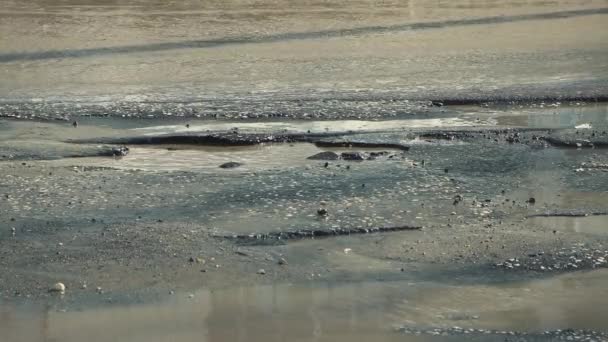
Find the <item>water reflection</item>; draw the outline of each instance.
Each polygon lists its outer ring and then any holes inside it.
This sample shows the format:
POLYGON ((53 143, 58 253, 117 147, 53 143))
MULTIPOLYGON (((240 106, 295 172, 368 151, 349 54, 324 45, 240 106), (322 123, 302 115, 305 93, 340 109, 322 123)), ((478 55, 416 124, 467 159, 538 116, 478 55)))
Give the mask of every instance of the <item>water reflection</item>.
MULTIPOLYGON (((405 338, 392 330, 394 325, 407 324, 421 327, 434 326, 446 327, 455 326, 494 329, 511 329, 530 332, 561 328, 588 329, 603 329, 608 308, 608 289, 604 286, 608 278, 607 270, 564 275, 544 280, 498 285, 473 285, 451 286, 429 283, 376 282, 315 287, 284 285, 246 287, 217 291, 202 290, 191 294, 179 293, 157 304, 115 306, 77 311, 58 312, 48 307, 28 308, 0 305, 0 329, 7 340, 48 341, 176 341, 368 341, 372 340, 395 341, 405 338)), ((436 340, 429 337, 408 337, 410 341, 436 340)))
POLYGON ((495 112, 496 120, 499 125, 508 125, 521 126, 535 128, 573 128, 579 125, 583 125, 592 129, 604 130, 608 128, 608 104, 604 103, 594 103, 583 106, 573 106, 569 105, 551 106, 551 105, 527 109, 508 108, 503 111, 495 112))

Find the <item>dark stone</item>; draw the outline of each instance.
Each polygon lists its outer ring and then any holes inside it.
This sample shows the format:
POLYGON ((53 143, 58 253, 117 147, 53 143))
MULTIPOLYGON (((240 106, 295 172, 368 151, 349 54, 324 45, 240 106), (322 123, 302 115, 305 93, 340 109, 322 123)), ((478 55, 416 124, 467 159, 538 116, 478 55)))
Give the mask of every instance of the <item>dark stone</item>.
POLYGON ((325 151, 327 152, 321 152, 307 158, 307 159, 318 160, 336 160, 340 158, 340 157, 337 153, 329 151, 325 151))
POLYGON ((326 209, 322 208, 317 210, 317 214, 320 216, 326 216, 328 215, 328 211, 326 209))
POLYGON ((367 159, 365 154, 361 152, 343 152, 342 154, 341 152, 341 157, 343 160, 347 160, 360 161, 367 159))
POLYGON ((120 156, 118 157, 126 156, 129 152, 129 148, 125 146, 121 146, 123 147, 113 147, 112 150, 112 155, 115 156, 120 156))
POLYGON ((240 166, 243 164, 236 162, 229 162, 222 164, 218 167, 226 169, 231 168, 235 168, 240 166))
POLYGON ((78 122, 76 121, 74 121, 72 125, 74 126, 72 127, 78 127, 78 122))
POLYGON ((530 197, 532 198, 529 198, 526 202, 530 204, 535 204, 536 201, 534 197, 530 197))

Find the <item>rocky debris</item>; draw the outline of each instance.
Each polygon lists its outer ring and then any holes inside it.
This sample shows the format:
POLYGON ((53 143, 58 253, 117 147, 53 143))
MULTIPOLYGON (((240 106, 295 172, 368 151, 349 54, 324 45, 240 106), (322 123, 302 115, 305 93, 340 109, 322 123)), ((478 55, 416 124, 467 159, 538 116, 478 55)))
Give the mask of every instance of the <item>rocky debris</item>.
POLYGON ((589 171, 601 171, 608 172, 608 164, 595 162, 582 162, 579 168, 575 169, 576 172, 589 171))
POLYGON ((536 199, 534 197, 530 197, 527 201, 526 199, 526 203, 530 204, 534 204, 536 203, 536 199))
POLYGON ((229 162, 222 164, 218 167, 225 169, 236 168, 242 165, 241 163, 235 162, 229 162))
MULTIPOLYGON (((370 152, 368 155, 368 160, 373 160, 377 158, 377 157, 389 155, 391 153, 387 151, 379 151, 377 152, 370 152)), ((391 156, 388 157, 391 158, 391 156)))
POLYGON ((293 240, 311 238, 316 238, 338 236, 360 234, 369 234, 393 232, 413 230, 419 230, 423 228, 419 226, 396 226, 392 227, 362 228, 338 228, 322 230, 324 229, 315 230, 311 229, 304 229, 291 231, 287 231, 264 233, 238 234, 214 235, 215 238, 232 239, 246 241, 273 240, 293 240))
POLYGON ((322 216, 328 216, 328 212, 325 208, 321 208, 317 210, 317 215, 322 216))
POLYGON ((286 260, 287 259, 281 258, 280 257, 277 263, 280 265, 286 265, 288 264, 286 260))
POLYGON ((369 157, 364 153, 360 152, 344 152, 342 153, 341 154, 341 159, 351 161, 360 161, 365 160, 369 157))
POLYGON ((341 160, 351 161, 374 160, 379 157, 384 156, 388 156, 389 159, 394 157, 394 155, 387 151, 380 151, 367 153, 354 151, 352 152, 344 152, 339 155, 337 153, 328 151, 329 152, 322 152, 309 157, 306 159, 319 160, 336 160, 343 159, 341 160))
POLYGON ((436 327, 422 328, 406 326, 397 327, 397 332, 410 335, 452 336, 466 336, 467 341, 473 340, 486 341, 493 337, 507 342, 514 341, 593 341, 599 342, 608 340, 608 334, 604 332, 591 330, 565 329, 554 330, 539 332, 528 332, 486 329, 472 328, 465 328, 456 326, 452 327, 436 327))
POLYGON ((149 118, 177 117, 182 118, 201 118, 223 120, 280 118, 305 119, 364 119, 395 117, 399 115, 418 113, 424 110, 437 110, 436 106, 431 109, 429 101, 415 101, 411 99, 402 99, 402 94, 394 94, 383 96, 367 94, 341 92, 332 94, 304 96, 300 93, 297 99, 255 95, 223 97, 185 103, 181 101, 154 101, 148 102, 112 101, 108 103, 62 102, 39 102, 0 103, 0 117, 66 120, 64 113, 69 113, 74 117, 81 116, 104 117, 149 118))
POLYGON ((122 147, 113 147, 112 150, 112 155, 118 157, 122 157, 128 155, 129 151, 129 148, 125 146, 120 146, 122 147))
POLYGON ((494 267, 510 270, 516 269, 543 272, 572 270, 602 268, 608 267, 608 250, 602 250, 586 248, 581 246, 574 246, 570 248, 563 248, 556 252, 550 253, 538 252, 530 253, 526 256, 521 258, 510 258, 500 263, 495 264, 494 267))
POLYGON ((307 159, 316 160, 338 160, 340 157, 337 153, 329 151, 324 151, 326 152, 321 152, 307 158, 307 159))
POLYGON ((261 275, 265 275, 266 273, 267 272, 263 269, 259 269, 257 272, 257 274, 261 275))
POLYGON ((391 143, 372 142, 354 141, 332 141, 323 140, 319 141, 315 141, 314 144, 319 147, 332 147, 355 148, 380 148, 397 149, 403 151, 409 151, 410 147, 406 145, 391 143))
POLYGON ((608 135, 603 132, 599 132, 592 130, 584 130, 582 131, 570 129, 565 129, 563 130, 555 130, 550 132, 546 135, 540 137, 542 140, 555 147, 572 148, 608 148, 608 135))
POLYGON ((66 287, 63 283, 59 282, 55 283, 49 290, 51 292, 61 293, 65 293, 66 287))
POLYGON ((76 128, 77 126, 78 128, 78 122, 76 121, 75 120, 72 124, 72 126, 76 128))
POLYGON ((546 211, 542 213, 533 214, 528 216, 528 218, 537 217, 578 217, 597 216, 601 216, 608 215, 608 211, 602 210, 590 210, 574 209, 572 210, 554 210, 546 211))
POLYGON ((256 145, 264 143, 289 143, 302 142, 315 143, 321 139, 356 134, 350 131, 344 132, 306 133, 243 133, 232 130, 233 131, 213 132, 186 132, 165 134, 138 136, 131 136, 114 138, 110 137, 104 137, 89 139, 75 139, 67 140, 66 143, 87 144, 100 143, 104 144, 127 145, 196 145, 223 146, 245 146, 256 145))

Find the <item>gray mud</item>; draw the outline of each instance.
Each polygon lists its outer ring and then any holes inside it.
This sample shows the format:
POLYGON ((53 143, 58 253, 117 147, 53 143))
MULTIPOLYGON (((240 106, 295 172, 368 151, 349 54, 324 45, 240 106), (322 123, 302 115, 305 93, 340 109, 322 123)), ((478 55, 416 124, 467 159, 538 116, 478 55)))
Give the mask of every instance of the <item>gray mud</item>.
POLYGON ((606 0, 448 1, 194 1, 3 0, 0 6, 0 314, 0 340, 15 341, 463 341, 606 341, 607 302, 608 104, 608 13, 606 0))

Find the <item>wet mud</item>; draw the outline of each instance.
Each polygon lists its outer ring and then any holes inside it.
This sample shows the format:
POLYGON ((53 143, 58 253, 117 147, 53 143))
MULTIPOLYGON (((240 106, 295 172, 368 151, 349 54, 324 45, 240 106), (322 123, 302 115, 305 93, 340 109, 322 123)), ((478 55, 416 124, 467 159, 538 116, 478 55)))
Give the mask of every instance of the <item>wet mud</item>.
POLYGON ((510 1, 342 1, 322 2, 164 1, 8 0, 0 4, 0 332, 1 341, 401 341, 606 341, 608 233, 605 228, 608 197, 608 111, 607 12, 605 0, 510 1))

